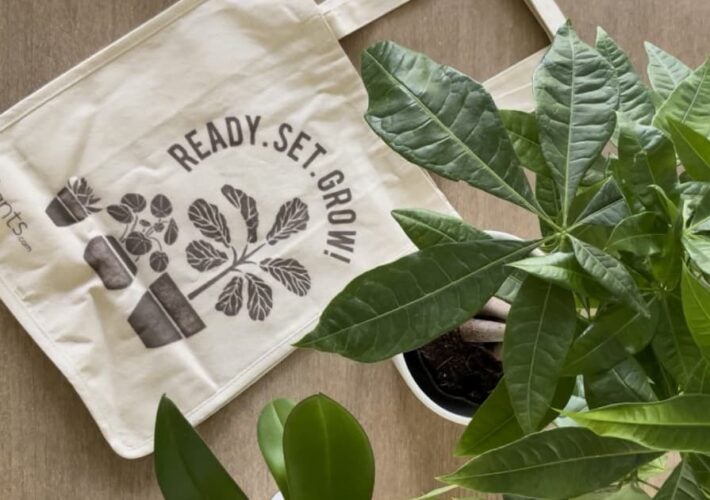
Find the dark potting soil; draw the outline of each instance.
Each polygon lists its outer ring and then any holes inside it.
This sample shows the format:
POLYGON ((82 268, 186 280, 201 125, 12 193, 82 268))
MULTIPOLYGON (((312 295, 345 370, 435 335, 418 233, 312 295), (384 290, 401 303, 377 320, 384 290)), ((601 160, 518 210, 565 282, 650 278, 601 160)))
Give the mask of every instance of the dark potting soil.
POLYGON ((440 337, 434 341, 418 350, 421 359, 425 368, 434 382, 442 393, 455 397, 465 399, 477 405, 483 403, 502 377, 502 364, 494 355, 495 343, 479 343, 465 342, 461 337, 457 329, 440 337))

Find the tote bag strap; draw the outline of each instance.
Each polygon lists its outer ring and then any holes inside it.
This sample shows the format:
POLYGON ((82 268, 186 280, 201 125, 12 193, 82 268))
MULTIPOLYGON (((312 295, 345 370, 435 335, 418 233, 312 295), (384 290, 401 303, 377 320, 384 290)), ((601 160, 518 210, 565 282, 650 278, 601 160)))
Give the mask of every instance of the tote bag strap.
POLYGON ((322 15, 330 26, 337 38, 341 39, 409 1, 410 0, 326 0, 318 5, 322 15))

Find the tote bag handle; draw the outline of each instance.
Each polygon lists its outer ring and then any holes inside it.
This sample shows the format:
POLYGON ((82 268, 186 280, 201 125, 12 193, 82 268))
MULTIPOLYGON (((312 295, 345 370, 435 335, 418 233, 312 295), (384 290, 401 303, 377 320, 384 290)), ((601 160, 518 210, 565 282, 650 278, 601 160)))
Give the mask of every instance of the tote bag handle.
MULTIPOLYGON (((409 1, 410 0, 326 0, 318 6, 323 16, 337 37, 341 39, 409 1)), ((562 12, 554 0, 524 0, 547 32, 549 36, 553 36, 566 19, 562 12)))

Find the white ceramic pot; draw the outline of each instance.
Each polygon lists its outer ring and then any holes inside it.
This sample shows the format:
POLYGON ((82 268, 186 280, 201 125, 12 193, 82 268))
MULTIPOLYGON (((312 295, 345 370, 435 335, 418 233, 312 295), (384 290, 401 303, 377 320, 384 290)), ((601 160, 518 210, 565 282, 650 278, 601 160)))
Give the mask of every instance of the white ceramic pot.
MULTIPOLYGON (((445 419, 460 425, 468 425, 472 418, 451 411, 445 408, 436 402, 426 393, 415 379, 411 371, 403 354, 399 354, 393 358, 393 362, 406 384, 415 396, 430 410, 445 419)), ((510 234, 491 230, 486 232, 494 238, 499 239, 520 240, 520 238, 510 234)))

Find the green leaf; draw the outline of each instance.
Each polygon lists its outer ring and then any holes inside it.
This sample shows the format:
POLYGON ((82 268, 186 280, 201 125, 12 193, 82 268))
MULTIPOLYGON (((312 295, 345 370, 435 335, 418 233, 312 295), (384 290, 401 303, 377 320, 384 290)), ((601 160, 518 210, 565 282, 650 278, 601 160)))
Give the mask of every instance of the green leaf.
POLYGON ((394 218, 410 239, 419 249, 423 249, 440 244, 491 239, 489 235, 477 229, 458 218, 426 210, 414 209, 402 209, 391 212, 394 218))
POLYGON ((692 74, 692 70, 678 59, 656 46, 648 42, 644 43, 649 60, 648 67, 648 75, 654 89, 664 100, 668 98, 676 87, 684 80, 692 74))
POLYGON ((688 454, 685 459, 695 474, 696 480, 699 486, 704 489, 706 494, 710 493, 710 456, 699 454, 688 454))
MULTIPOLYGON (((554 180, 546 175, 537 175, 535 185, 535 195, 539 204, 542 209, 551 219, 556 220, 560 212, 560 199, 558 190, 554 180)), ((541 233, 544 237, 554 234, 554 228, 546 221, 541 218, 539 222, 541 233)))
POLYGON ((369 105, 366 118, 371 127, 393 149, 410 161, 452 180, 460 180, 537 213, 537 207, 527 180, 493 101, 483 86, 453 68, 437 64, 426 56, 406 49, 392 42, 380 42, 366 49, 362 56, 362 76, 369 95, 369 105))
POLYGON ((639 363, 633 357, 629 357, 606 371, 590 374, 584 376, 585 397, 590 408, 596 408, 618 403, 635 402, 649 402, 658 400, 649 382, 647 375, 639 363))
POLYGON ((682 236, 682 244, 688 255, 695 265, 705 274, 710 275, 710 238, 699 235, 687 234, 687 233, 682 236))
POLYGON ((689 394, 710 394, 710 363, 705 359, 700 359, 692 371, 684 388, 684 393, 689 394))
MULTIPOLYGON (((504 377, 481 406, 476 410, 471 421, 462 435, 455 451, 455 455, 460 456, 478 455, 493 449, 513 442, 525 435, 515 415, 504 377)), ((553 421, 560 413, 552 408, 564 408, 569 400, 575 386, 575 378, 562 378, 558 384, 550 408, 542 421, 538 426, 538 430, 543 428, 553 421)))
POLYGON ((283 437, 284 427, 289 414, 296 405, 293 401, 286 399, 276 399, 265 406, 260 415, 257 426, 257 437, 260 450, 269 469, 283 496, 289 498, 285 460, 283 452, 283 437))
POLYGON ((573 500, 644 500, 650 498, 646 492, 634 484, 628 484, 620 488, 609 488, 595 493, 591 493, 574 498, 573 500))
POLYGON ((625 440, 600 437, 585 429, 569 427, 532 434, 506 446, 492 450, 471 460, 456 472, 443 478, 445 482, 484 492, 505 493, 547 498, 565 498, 597 490, 621 478, 641 465, 658 457, 657 453, 625 440))
POLYGON ((530 257, 508 265, 529 274, 572 291, 589 296, 603 297, 606 293, 604 289, 598 285, 580 265, 573 253, 555 252, 547 255, 530 257))
POLYGON ((576 312, 573 294, 552 284, 531 276, 526 279, 511 308, 508 318, 503 353, 503 365, 507 386, 515 413, 522 429, 527 433, 535 432, 547 413, 554 395, 567 352, 573 340, 576 326, 576 312))
POLYGON ((624 306, 614 306, 600 310, 592 323, 580 337, 576 339, 570 350, 564 372, 570 374, 593 373, 611 368, 628 357, 639 352, 650 343, 656 328, 659 308, 656 301, 649 304, 650 315, 646 317, 637 311, 624 306))
POLYGON ((681 240, 683 229, 683 223, 680 217, 676 216, 667 235, 663 245, 663 252, 659 255, 650 257, 651 268, 654 278, 663 285, 665 289, 675 289, 679 283, 683 259, 683 246, 681 240))
POLYGON ((608 178, 576 219, 575 225, 592 224, 612 227, 618 224, 622 220, 629 215, 628 207, 620 190, 616 182, 613 178, 608 178))
POLYGON ((640 257, 645 257, 662 252, 670 229, 668 223, 661 217, 653 212, 643 212, 631 216, 623 220, 614 228, 607 245, 609 250, 627 252, 640 257))
POLYGON ((703 358, 689 330, 685 320, 680 299, 672 294, 663 298, 660 303, 660 312, 658 328, 652 342, 653 349, 657 357, 679 385, 685 387, 693 371, 699 362, 703 358))
POLYGON ((706 358, 710 359, 710 289, 702 282, 689 270, 687 266, 683 266, 682 285, 682 302, 684 314, 688 327, 696 343, 706 358))
POLYGON ((698 198, 697 205, 693 213, 691 221, 690 230, 698 233, 706 231, 710 231, 710 190, 703 195, 704 196, 698 198))
POLYGON ((440 245, 423 250, 367 272, 354 279, 325 309, 316 328, 300 341, 296 346, 337 353, 358 361, 375 362, 422 346, 471 318, 499 288, 509 273, 505 265, 528 254, 538 243, 496 240, 480 241, 440 245))
POLYGON ((574 253, 580 265, 603 287, 620 300, 626 303, 644 315, 649 316, 648 308, 633 279, 624 266, 615 258, 593 246, 574 238, 571 240, 574 253))
POLYGON ((568 212, 582 178, 610 139, 615 127, 615 112, 619 98, 619 90, 613 67, 596 51, 581 41, 568 21, 557 33, 551 47, 535 71, 533 84, 542 150, 560 194, 563 219, 563 226, 567 224, 568 212))
POLYGON ((678 85, 658 111, 654 120, 654 126, 670 132, 669 118, 686 124, 691 128, 705 136, 710 133, 710 121, 706 120, 710 112, 710 61, 706 61, 701 67, 678 85))
POLYGON ((374 456, 367 436, 357 420, 344 408, 336 402, 322 394, 306 398, 292 410, 286 422, 283 439, 290 500, 336 499, 343 500, 370 500, 374 489, 375 471, 374 456))
POLYGON ((603 29, 598 26, 597 30, 596 47, 599 52, 613 67, 618 80, 620 96, 619 101, 619 110, 636 122, 650 125, 652 121, 655 111, 650 92, 640 79, 627 55, 603 29))
POLYGON ((671 376, 659 360, 651 346, 646 347, 634 357, 640 363, 650 379, 655 393, 658 399, 666 399, 678 394, 678 389, 677 384, 673 381, 671 376))
POLYGON ((503 123, 507 130, 516 154, 523 166, 536 173, 549 175, 549 171, 540 144, 538 126, 536 118, 534 114, 515 110, 500 110, 500 116, 503 123))
POLYGON ((669 130, 679 158, 683 164, 685 170, 694 180, 707 182, 710 181, 710 141, 704 136, 683 123, 669 117, 668 122, 669 130))
POLYGON ((710 451, 710 395, 686 394, 662 401, 650 403, 630 403, 613 405, 587 412, 566 414, 572 419, 602 436, 622 438, 653 449, 706 453, 710 451))
POLYGON ((199 500, 207 498, 218 500, 248 500, 246 496, 171 400, 163 395, 158 408, 155 429, 155 451, 154 462, 157 479, 162 493, 166 500, 199 500))
POLYGON ((459 487, 455 486, 446 486, 439 488, 433 490, 425 494, 414 499, 415 500, 429 500, 438 499, 444 494, 454 490, 459 487))
POLYGON ((674 470, 654 497, 657 500, 703 500, 705 497, 698 484, 693 470, 686 460, 683 460, 674 470))

